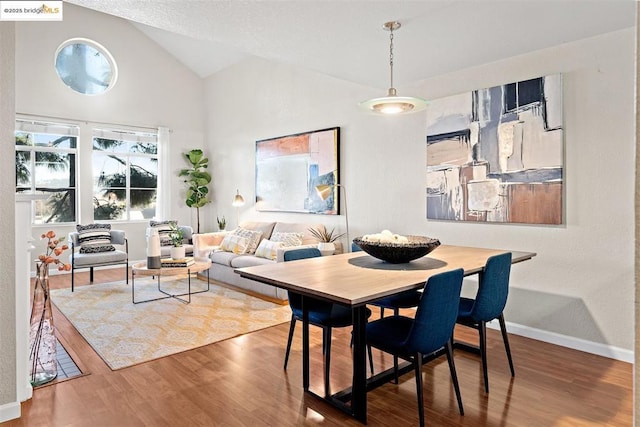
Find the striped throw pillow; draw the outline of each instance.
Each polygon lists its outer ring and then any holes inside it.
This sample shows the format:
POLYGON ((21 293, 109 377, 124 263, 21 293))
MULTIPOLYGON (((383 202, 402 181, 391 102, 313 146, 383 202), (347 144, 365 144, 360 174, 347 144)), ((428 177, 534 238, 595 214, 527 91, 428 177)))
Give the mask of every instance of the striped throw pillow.
POLYGON ((228 252, 232 252, 236 254, 243 254, 247 253, 249 246, 249 240, 245 237, 233 234, 228 234, 230 235, 225 236, 221 244, 221 250, 228 252))
POLYGON ((277 257, 277 249, 284 246, 282 242, 275 242, 267 239, 263 239, 256 250, 255 255, 256 257, 260 257, 272 260, 275 260, 277 257))
POLYGON ((111 224, 91 224, 85 225, 77 224, 76 228, 80 245, 80 253, 95 253, 115 251, 115 247, 111 243, 110 231, 111 229, 111 224))
POLYGON ((260 241, 262 238, 262 232, 258 231, 250 230, 239 227, 233 231, 232 235, 235 235, 246 238, 248 241, 248 247, 246 253, 253 254, 256 250, 260 241))
POLYGON ((161 246, 172 246, 172 241, 170 235, 172 228, 177 226, 177 220, 158 221, 152 220, 150 222, 150 226, 156 228, 158 231, 161 246))

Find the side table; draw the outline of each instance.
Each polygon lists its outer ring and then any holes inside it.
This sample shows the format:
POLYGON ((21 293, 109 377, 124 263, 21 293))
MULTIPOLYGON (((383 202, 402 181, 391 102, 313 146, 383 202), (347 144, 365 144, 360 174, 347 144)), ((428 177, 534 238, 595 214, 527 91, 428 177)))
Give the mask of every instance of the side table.
POLYGON ((182 302, 187 304, 191 302, 191 295, 210 291, 209 269, 211 265, 211 260, 206 258, 197 258, 195 263, 187 267, 167 267, 155 269, 147 267, 146 261, 137 263, 132 265, 132 302, 136 304, 170 298, 174 298, 182 302), (137 275, 146 276, 152 276, 157 277, 157 283, 158 291, 165 295, 160 297, 136 301, 135 296, 135 279, 137 275), (188 278, 188 289, 186 293, 175 294, 169 293, 162 289, 161 282, 161 277, 169 275, 179 275, 181 274, 187 274, 188 278), (191 275, 207 270, 207 289, 193 292, 191 290, 191 275), (179 298, 186 295, 187 299, 179 298))

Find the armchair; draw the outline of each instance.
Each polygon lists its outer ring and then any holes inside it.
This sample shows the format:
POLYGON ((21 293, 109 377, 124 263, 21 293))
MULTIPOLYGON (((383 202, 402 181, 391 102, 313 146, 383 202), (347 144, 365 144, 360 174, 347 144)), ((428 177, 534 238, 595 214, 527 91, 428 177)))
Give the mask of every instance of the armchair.
POLYGON ((80 246, 79 232, 72 232, 69 234, 68 241, 71 247, 71 253, 69 257, 71 268, 71 290, 74 291, 75 274, 75 270, 89 268, 90 270, 90 281, 92 284, 94 277, 93 272, 95 267, 123 264, 126 266, 125 273, 125 279, 128 284, 128 243, 124 231, 116 230, 109 230, 111 245, 119 245, 124 246, 124 251, 118 249, 106 252, 82 253, 76 251, 80 246))

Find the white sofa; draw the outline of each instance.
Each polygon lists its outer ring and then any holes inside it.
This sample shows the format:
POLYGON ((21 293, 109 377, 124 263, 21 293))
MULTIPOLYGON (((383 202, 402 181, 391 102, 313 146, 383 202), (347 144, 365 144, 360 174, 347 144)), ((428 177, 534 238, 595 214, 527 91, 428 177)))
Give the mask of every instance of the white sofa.
MULTIPOLYGON (((276 260, 257 257, 253 254, 243 254, 239 255, 232 252, 221 251, 220 245, 225 235, 232 232, 220 232, 197 234, 193 234, 194 257, 208 257, 213 261, 209 273, 211 279, 268 299, 283 302, 287 300, 287 291, 276 287, 240 277, 234 270, 238 268, 267 264, 284 261, 284 253, 288 250, 304 247, 317 247, 318 240, 309 232, 309 228, 321 229, 325 228, 322 224, 306 223, 262 222, 244 222, 240 224, 241 228, 262 232, 262 239, 269 239, 274 232, 290 232, 303 233, 302 245, 279 248, 277 252, 276 260)), ((341 252, 341 245, 336 244, 336 252, 341 252)))

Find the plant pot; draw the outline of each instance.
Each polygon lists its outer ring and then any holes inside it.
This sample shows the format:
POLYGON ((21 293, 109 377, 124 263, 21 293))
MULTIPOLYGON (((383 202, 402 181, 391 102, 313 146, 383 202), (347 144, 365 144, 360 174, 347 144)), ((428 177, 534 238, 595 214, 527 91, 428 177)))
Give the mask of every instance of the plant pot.
POLYGON ((334 243, 328 242, 322 242, 318 243, 318 248, 322 255, 323 256, 333 255, 335 251, 335 247, 334 243))
POLYGON ((180 246, 178 247, 172 246, 170 250, 170 255, 172 259, 181 259, 185 258, 185 248, 184 246, 180 246))

